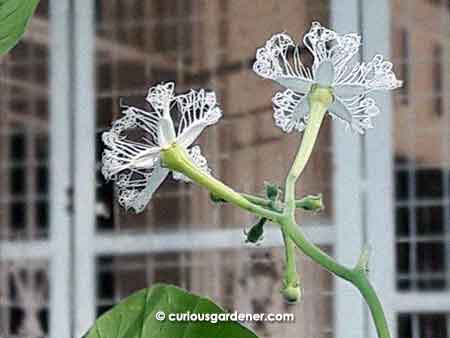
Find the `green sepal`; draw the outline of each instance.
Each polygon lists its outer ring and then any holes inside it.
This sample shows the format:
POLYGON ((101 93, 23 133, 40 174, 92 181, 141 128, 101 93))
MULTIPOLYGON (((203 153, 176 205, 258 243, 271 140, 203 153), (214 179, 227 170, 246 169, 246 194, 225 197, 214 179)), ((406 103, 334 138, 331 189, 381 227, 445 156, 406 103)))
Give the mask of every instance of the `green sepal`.
POLYGON ((209 196, 211 201, 214 203, 226 203, 226 200, 222 198, 218 195, 212 192, 210 192, 209 196))

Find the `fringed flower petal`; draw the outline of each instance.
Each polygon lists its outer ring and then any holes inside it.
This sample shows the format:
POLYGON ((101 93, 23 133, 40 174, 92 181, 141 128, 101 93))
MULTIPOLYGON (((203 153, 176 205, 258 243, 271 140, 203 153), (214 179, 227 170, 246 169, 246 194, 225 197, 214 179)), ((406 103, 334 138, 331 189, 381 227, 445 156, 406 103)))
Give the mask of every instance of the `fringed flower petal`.
POLYGON ((299 93, 307 93, 313 83, 311 71, 302 64, 300 57, 300 49, 295 44, 292 38, 287 33, 279 33, 274 35, 271 39, 267 41, 264 47, 258 49, 256 55, 256 60, 253 66, 253 70, 261 77, 274 80, 283 86, 299 93))
POLYGON ((160 116, 166 115, 165 116, 169 117, 171 105, 174 99, 174 94, 175 96, 174 89, 175 85, 172 81, 168 83, 160 84, 150 88, 146 98, 147 102, 154 108, 156 114, 160 116))
POLYGON ((371 92, 371 91, 390 90, 400 87, 402 85, 402 81, 397 80, 392 68, 394 67, 390 61, 385 61, 381 55, 376 55, 372 61, 355 65, 351 70, 347 72, 336 82, 335 89, 335 95, 346 98, 371 92))
MULTIPOLYGON (((200 146, 194 146, 191 148, 187 150, 188 154, 190 157, 192 162, 203 171, 208 174, 210 174, 211 170, 208 166, 208 164, 206 158, 202 155, 200 146)), ((191 182, 191 179, 184 175, 178 172, 174 171, 173 170, 172 175, 175 180, 181 180, 188 183, 191 182)))
POLYGON ((120 174, 115 182, 118 189, 118 203, 129 211, 131 209, 138 213, 143 211, 155 192, 163 182, 171 170, 161 167, 159 161, 151 168, 145 168, 129 170, 120 174))
POLYGON ((333 64, 336 78, 339 78, 345 70, 347 64, 358 51, 361 39, 359 35, 353 33, 342 35, 338 34, 332 30, 321 26, 319 22, 313 22, 308 33, 306 33, 303 40, 305 45, 312 54, 314 58, 313 67, 313 72, 315 77, 321 63, 328 60, 333 64))
POLYGON ((343 100, 337 97, 329 109, 329 114, 333 117, 344 123, 350 129, 363 135, 367 129, 373 128, 372 120, 371 119, 379 113, 379 109, 372 98, 366 98, 362 99, 357 97, 349 100, 343 100))
POLYGON ((109 131, 103 133, 102 140, 106 147, 103 156, 102 162, 103 162, 102 172, 106 179, 115 179, 116 174, 125 169, 136 167, 152 165, 157 158, 160 150, 158 143, 158 120, 150 113, 133 107, 129 107, 123 112, 125 116, 115 121, 109 131))
POLYGON ((189 93, 182 95, 176 97, 177 106, 180 116, 178 124, 177 138, 177 142, 183 146, 188 147, 194 143, 204 129, 209 126, 218 122, 222 115, 221 109, 217 105, 215 93, 202 90, 196 91, 192 89, 189 93))
POLYGON ((308 96, 300 95, 289 89, 285 90, 286 91, 276 93, 272 100, 274 108, 274 116, 275 124, 285 132, 289 133, 295 130, 301 132, 306 126, 309 116, 309 105, 307 97, 308 96))

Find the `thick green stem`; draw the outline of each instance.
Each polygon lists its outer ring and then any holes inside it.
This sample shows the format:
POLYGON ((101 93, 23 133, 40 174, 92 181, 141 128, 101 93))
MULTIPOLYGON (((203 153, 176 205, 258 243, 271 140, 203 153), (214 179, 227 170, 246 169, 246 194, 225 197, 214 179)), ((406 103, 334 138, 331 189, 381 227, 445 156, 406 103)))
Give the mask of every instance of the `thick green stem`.
POLYGON ((361 269, 359 266, 355 269, 351 269, 341 265, 315 245, 310 242, 305 238, 297 224, 290 219, 286 218, 282 222, 287 233, 300 250, 318 264, 327 270, 340 277, 348 281, 358 288, 370 309, 379 338, 390 338, 390 335, 386 320, 381 303, 367 277, 365 269, 361 269))
POLYGON ((340 264, 334 260, 334 259, 308 240, 306 238, 300 230, 299 226, 290 218, 286 217, 282 221, 283 225, 282 225, 287 233, 301 251, 323 267, 329 271, 348 281, 352 280, 351 279, 351 270, 340 264))
POLYGON ((378 338, 390 338, 390 334, 385 315, 383 309, 382 305, 373 287, 365 274, 358 274, 353 283, 359 290, 369 307, 377 332, 378 338))
POLYGON ((226 185, 213 177, 193 164, 185 150, 178 144, 174 143, 169 147, 161 151, 162 164, 171 169, 182 173, 200 185, 216 195, 233 204, 241 208, 257 215, 271 220, 278 223, 279 221, 280 213, 267 209, 258 205, 254 204, 226 185))

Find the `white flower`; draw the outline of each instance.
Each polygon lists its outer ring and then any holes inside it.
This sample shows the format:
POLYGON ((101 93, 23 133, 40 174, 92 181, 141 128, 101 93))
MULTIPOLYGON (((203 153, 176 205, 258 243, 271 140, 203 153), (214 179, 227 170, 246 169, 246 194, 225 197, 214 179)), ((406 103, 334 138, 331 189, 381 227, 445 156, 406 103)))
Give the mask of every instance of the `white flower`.
MULTIPOLYGON (((151 198, 153 194, 169 174, 171 170, 162 166, 160 152, 175 142, 185 148, 192 161, 205 172, 210 172, 206 159, 202 156, 199 146, 190 147, 206 127, 216 123, 223 114, 217 105, 215 93, 202 90, 197 91, 193 90, 183 95, 174 95, 174 83, 166 83, 150 88, 146 100, 153 109, 149 112, 135 107, 127 107, 123 112, 124 116, 113 123, 112 128, 101 136, 106 147, 102 160, 102 172, 106 179, 115 181, 118 189, 118 202, 127 209, 133 209, 137 212, 141 212, 151 198)), ((187 177, 177 172, 172 172, 173 179, 189 181, 187 177)))
POLYGON ((286 132, 290 132, 294 129, 301 132, 308 122, 309 114, 308 94, 314 84, 332 88, 334 96, 334 101, 328 110, 331 116, 343 122, 353 130, 363 134, 365 129, 372 128, 371 118, 378 114, 379 110, 372 98, 368 98, 367 94, 373 91, 384 90, 391 90, 401 86, 402 82, 398 80, 392 70, 392 63, 384 60, 381 55, 376 55, 369 63, 357 63, 352 65, 350 61, 358 51, 360 44, 360 36, 356 34, 339 35, 333 31, 323 27, 318 22, 313 22, 309 32, 304 35, 303 43, 313 56, 313 62, 311 70, 304 66, 300 57, 300 49, 289 35, 282 33, 275 34, 266 43, 264 47, 258 49, 253 69, 260 76, 274 81, 288 89, 278 93, 273 97, 274 111, 274 118, 277 126, 286 132))

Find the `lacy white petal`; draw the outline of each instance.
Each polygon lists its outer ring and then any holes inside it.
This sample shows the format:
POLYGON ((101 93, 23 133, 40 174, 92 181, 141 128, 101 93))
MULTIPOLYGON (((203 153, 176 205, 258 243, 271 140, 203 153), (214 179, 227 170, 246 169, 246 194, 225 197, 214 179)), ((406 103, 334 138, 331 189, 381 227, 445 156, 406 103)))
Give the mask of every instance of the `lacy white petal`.
POLYGON ((303 40, 305 45, 314 56, 313 71, 315 76, 319 66, 323 61, 328 60, 333 64, 335 70, 336 78, 339 78, 344 71, 347 64, 358 51, 361 39, 359 35, 352 33, 343 35, 339 35, 334 31, 321 26, 319 22, 313 22, 309 32, 305 35, 303 40))
MULTIPOLYGON (((208 166, 208 164, 206 158, 201 154, 201 150, 199 146, 193 146, 193 147, 187 150, 188 154, 190 157, 192 162, 203 171, 209 174, 211 173, 211 169, 208 166)), ((181 180, 188 183, 192 180, 181 173, 174 171, 173 170, 172 175, 175 180, 181 180)))
POLYGON ((162 183, 170 172, 168 169, 161 167, 159 162, 151 169, 145 169, 129 170, 118 175, 116 185, 118 188, 118 201, 121 206, 128 210, 133 208, 136 213, 142 212, 150 200, 154 193, 162 183))
POLYGON ((171 105, 173 101, 174 97, 174 90, 175 84, 172 82, 164 84, 159 84, 149 89, 146 99, 159 115, 161 116, 165 115, 166 117, 170 117, 170 113, 171 105))
POLYGON ((303 131, 309 118, 309 105, 307 96, 300 95, 289 89, 285 90, 286 91, 276 93, 272 100, 274 107, 274 114, 275 124, 285 132, 289 133, 295 130, 300 132, 303 131))
POLYGON ((148 134, 146 141, 149 145, 157 146, 158 130, 158 125, 160 117, 157 113, 144 111, 144 110, 134 107, 127 107, 121 112, 124 116, 113 123, 110 132, 113 134, 119 135, 128 129, 132 129, 139 128, 144 132, 148 134))
POLYGON ((392 69, 393 67, 391 62, 385 61, 381 55, 376 55, 372 61, 355 65, 351 70, 342 75, 340 79, 336 82, 335 91, 336 95, 346 97, 356 96, 365 93, 376 90, 391 90, 399 87, 402 85, 402 81, 397 80, 395 75, 392 69))
POLYGON ((361 134, 364 134, 365 130, 373 127, 371 118, 379 113, 379 109, 372 98, 366 98, 362 99, 358 97, 348 100, 343 100, 336 97, 334 102, 329 108, 329 114, 343 123, 352 130, 361 134))
POLYGON ((102 155, 102 173, 107 180, 114 180, 117 178, 117 174, 125 170, 135 168, 151 168, 159 158, 160 148, 148 148, 144 150, 137 151, 131 150, 127 150, 126 145, 122 146, 117 143, 114 149, 105 149, 102 155))
POLYGON ((123 112, 125 116, 114 122, 110 130, 103 133, 102 140, 105 145, 106 149, 103 154, 102 163, 103 161, 102 172, 106 179, 115 179, 116 174, 125 169, 135 167, 151 167, 158 157, 160 149, 157 142, 158 134, 158 116, 133 107, 129 107, 123 112))
POLYGON ((253 70, 261 77, 274 80, 285 87, 300 93, 307 93, 313 83, 311 71, 304 66, 301 61, 299 47, 295 45, 293 40, 287 33, 279 33, 272 36, 266 43, 264 47, 258 49, 256 55, 256 60, 253 66, 253 70))
POLYGON ((206 127, 216 123, 222 117, 222 113, 220 109, 217 105, 216 97, 214 92, 207 92, 203 90, 196 91, 192 89, 189 93, 182 95, 176 97, 177 106, 180 116, 177 134, 177 142, 184 147, 187 148, 198 138, 200 134, 206 127))

